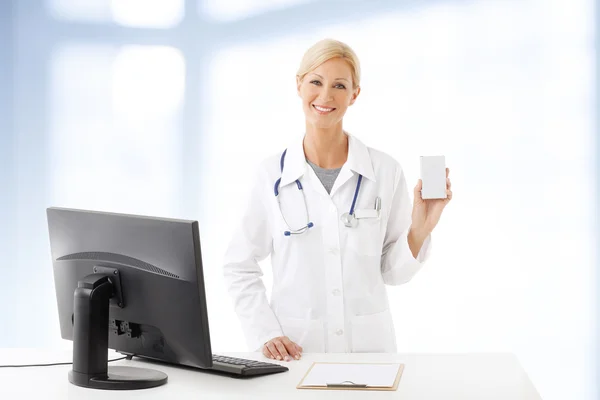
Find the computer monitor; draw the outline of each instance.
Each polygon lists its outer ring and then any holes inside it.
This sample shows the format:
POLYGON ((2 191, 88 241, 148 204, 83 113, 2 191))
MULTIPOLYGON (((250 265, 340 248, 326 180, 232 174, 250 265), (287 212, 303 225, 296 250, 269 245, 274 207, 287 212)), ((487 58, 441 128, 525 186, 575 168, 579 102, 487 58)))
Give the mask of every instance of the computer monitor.
POLYGON ((166 383, 168 377, 162 372, 140 368, 107 366, 108 348, 127 354, 193 367, 208 368, 212 367, 212 354, 204 286, 198 223, 194 221, 169 219, 51 207, 47 209, 47 214, 61 337, 73 341, 73 366, 69 374, 70 382, 80 386, 107 389, 136 389, 154 387, 166 383))

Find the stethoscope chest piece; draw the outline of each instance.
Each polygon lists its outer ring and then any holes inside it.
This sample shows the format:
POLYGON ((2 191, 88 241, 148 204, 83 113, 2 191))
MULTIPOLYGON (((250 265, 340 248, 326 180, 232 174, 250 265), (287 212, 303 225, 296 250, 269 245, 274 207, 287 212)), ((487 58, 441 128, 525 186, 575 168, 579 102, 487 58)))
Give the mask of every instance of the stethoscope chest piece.
POLYGON ((355 216, 346 212, 341 217, 342 222, 343 222, 346 227, 355 227, 358 225, 358 221, 355 216))

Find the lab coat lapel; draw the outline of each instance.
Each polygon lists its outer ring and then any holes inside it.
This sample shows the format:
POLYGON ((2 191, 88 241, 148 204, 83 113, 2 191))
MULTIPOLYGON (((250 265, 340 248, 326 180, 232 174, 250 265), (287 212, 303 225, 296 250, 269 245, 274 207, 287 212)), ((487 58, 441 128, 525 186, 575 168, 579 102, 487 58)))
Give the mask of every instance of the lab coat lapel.
POLYGON ((307 167, 306 159, 304 154, 303 145, 303 137, 299 140, 294 140, 287 149, 284 161, 284 168, 281 176, 280 187, 281 188, 291 183, 305 175, 307 167))
POLYGON ((350 179, 359 174, 368 179, 374 182, 376 181, 371 159, 368 148, 360 141, 348 133, 348 140, 349 144, 347 161, 343 166, 335 182, 331 192, 331 196, 350 179))
POLYGON ((336 193, 339 188, 341 187, 349 180, 354 176, 353 172, 346 163, 343 166, 335 181, 330 194, 332 196, 336 193))
POLYGON ((308 180, 310 183, 310 185, 315 192, 322 196, 329 197, 330 197, 322 183, 311 166, 307 164, 307 173, 305 176, 308 180))

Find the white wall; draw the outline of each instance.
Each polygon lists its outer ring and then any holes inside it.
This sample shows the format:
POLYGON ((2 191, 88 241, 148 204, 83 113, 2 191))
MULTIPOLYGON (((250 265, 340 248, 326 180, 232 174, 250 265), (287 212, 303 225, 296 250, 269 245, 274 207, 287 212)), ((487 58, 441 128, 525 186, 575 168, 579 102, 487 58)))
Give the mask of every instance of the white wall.
MULTIPOLYGON (((187 51, 164 43, 141 45, 106 43, 75 38, 57 43, 44 70, 50 82, 44 95, 49 105, 45 176, 41 178, 51 188, 43 202, 49 205, 198 219, 200 223, 213 348, 217 351, 245 350, 239 326, 223 284, 221 269, 222 256, 245 200, 253 170, 264 157, 283 150, 294 135, 303 134, 303 114, 295 90, 295 71, 305 49, 321 37, 333 37, 349 43, 358 53, 363 67, 362 94, 345 119, 345 128, 371 146, 387 151, 401 162, 412 185, 418 180, 418 155, 445 153, 453 184, 454 197, 434 234, 434 253, 427 265, 410 284, 389 289, 401 352, 459 352, 508 351, 516 353, 544 399, 596 399, 593 375, 594 273, 593 244, 596 238, 594 223, 594 37, 591 1, 449 1, 412 2, 412 6, 303 32, 241 41, 212 46, 202 71, 189 70, 187 51), (183 162, 185 135, 199 135, 198 156, 199 205, 194 209, 182 207, 184 188, 190 185, 183 162), (182 113, 197 106, 184 103, 188 91, 199 91, 198 126, 182 132, 182 113), (202 88, 189 86, 196 76, 201 74, 202 88)), ((12 326, 26 337, 27 310, 35 310, 48 334, 40 343, 50 346, 70 346, 60 339, 52 278, 48 253, 39 255, 39 278, 32 280, 22 255, 18 302, 19 316, 12 326), (40 298, 29 295, 34 288, 40 298)), ((156 26, 166 31, 181 20, 182 1, 144 21, 96 0, 97 20, 133 26, 156 26)), ((214 2, 204 2, 204 10, 215 19, 232 21, 265 7, 250 2, 228 13, 214 2)), ((84 11, 71 12, 69 1, 47 1, 58 19, 86 20, 84 11)), ((19 235, 20 254, 25 254, 30 243, 27 229, 19 235)), ((45 229, 45 220, 26 220, 28 224, 45 229)), ((265 282, 270 285, 269 262, 264 262, 265 282)), ((21 196, 27 196, 29 182, 21 182, 21 196)), ((19 211, 22 225, 31 209, 19 211)), ((189 37, 188 50, 195 41, 209 40, 189 37)))

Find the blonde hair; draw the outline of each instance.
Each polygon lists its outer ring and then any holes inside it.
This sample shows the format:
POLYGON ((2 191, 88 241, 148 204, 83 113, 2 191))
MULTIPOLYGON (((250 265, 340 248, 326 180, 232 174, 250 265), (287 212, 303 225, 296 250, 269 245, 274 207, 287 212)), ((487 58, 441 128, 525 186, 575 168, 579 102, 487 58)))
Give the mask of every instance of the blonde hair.
POLYGON ((334 58, 342 58, 347 62, 351 69, 354 89, 360 85, 360 66, 358 58, 355 52, 345 43, 331 39, 323 39, 312 46, 307 50, 303 57, 297 72, 297 76, 301 82, 304 79, 305 75, 327 61, 334 58))

